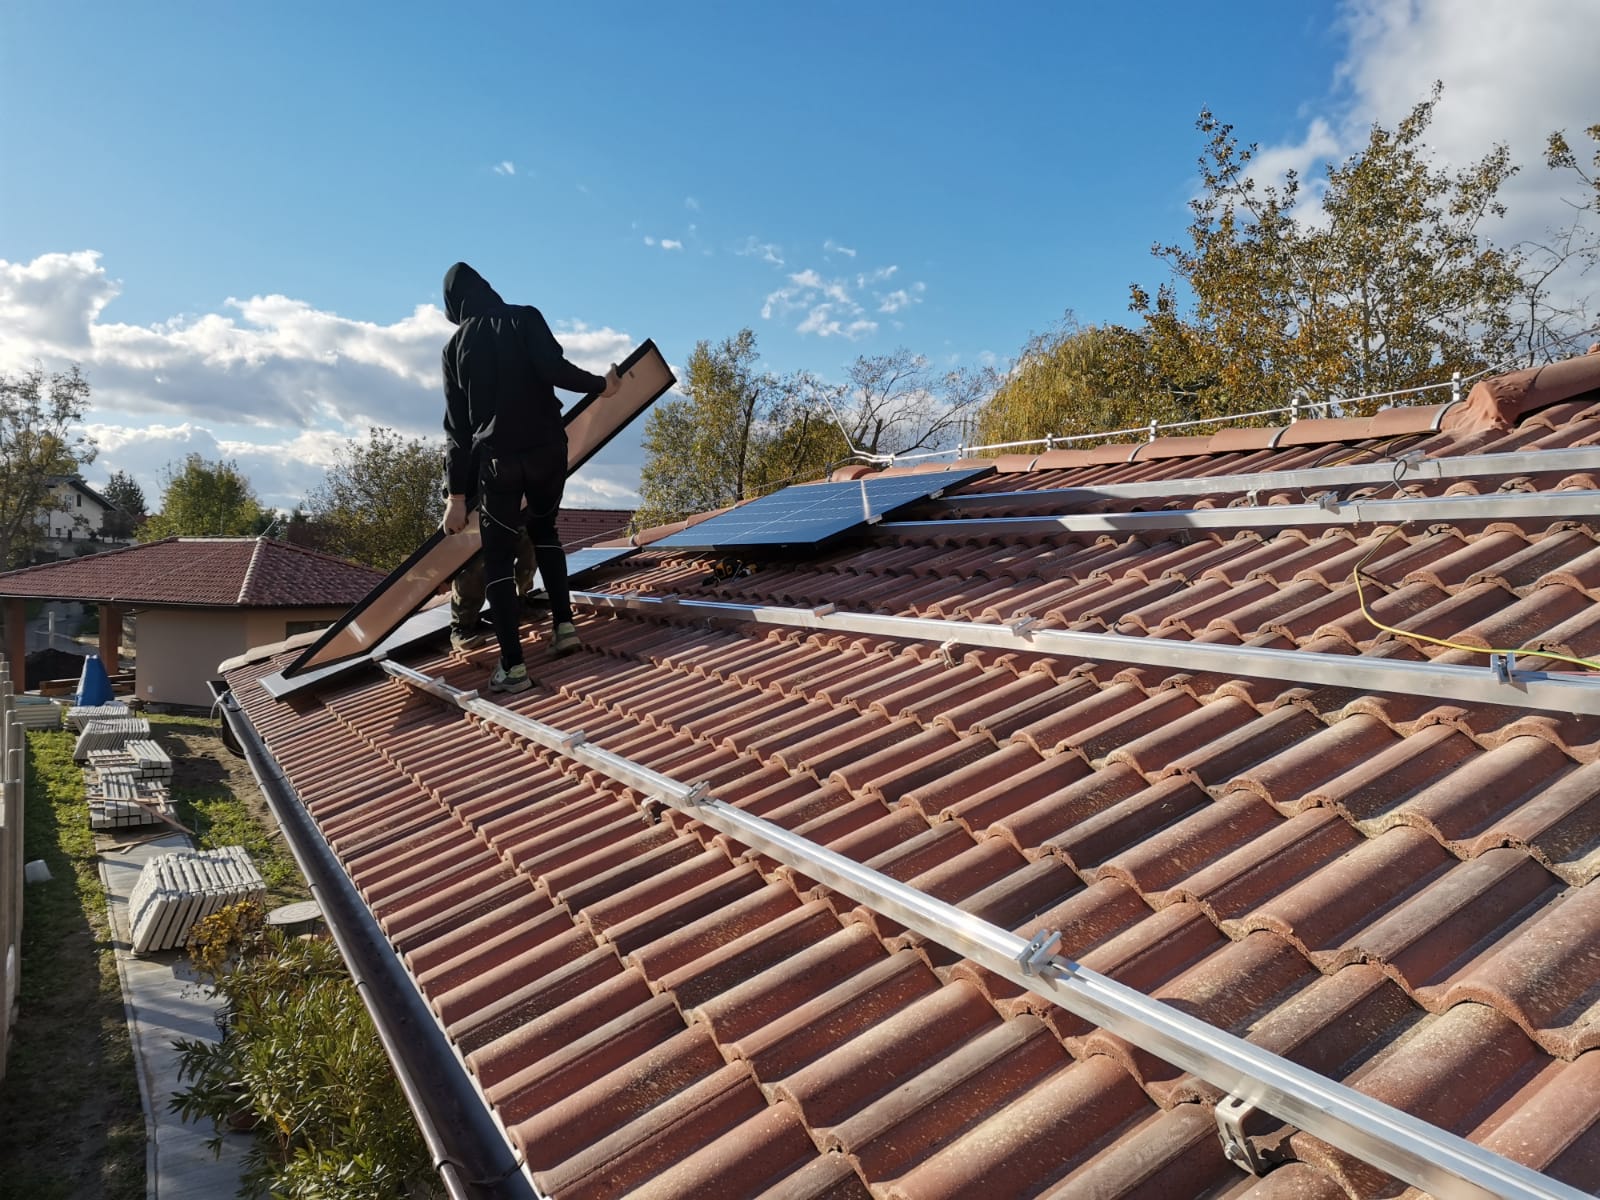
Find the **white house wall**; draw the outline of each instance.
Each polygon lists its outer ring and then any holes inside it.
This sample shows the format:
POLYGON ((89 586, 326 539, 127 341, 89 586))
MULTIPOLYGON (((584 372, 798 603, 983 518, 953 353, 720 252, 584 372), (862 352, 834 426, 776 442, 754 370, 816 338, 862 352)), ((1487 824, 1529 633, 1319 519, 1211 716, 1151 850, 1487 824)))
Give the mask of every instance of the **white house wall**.
POLYGON ((218 664, 251 648, 284 640, 290 623, 315 621, 331 623, 346 610, 342 607, 229 610, 162 608, 140 608, 138 616, 136 695, 146 703, 200 706, 210 706, 213 700, 207 681, 217 677, 218 664))

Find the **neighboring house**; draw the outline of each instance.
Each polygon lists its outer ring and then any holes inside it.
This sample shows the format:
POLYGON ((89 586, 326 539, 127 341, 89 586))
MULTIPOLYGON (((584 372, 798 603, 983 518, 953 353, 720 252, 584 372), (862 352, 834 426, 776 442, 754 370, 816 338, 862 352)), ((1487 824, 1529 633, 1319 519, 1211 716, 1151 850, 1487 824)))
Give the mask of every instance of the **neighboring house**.
POLYGON ((59 476, 51 478, 49 495, 51 503, 39 514, 38 522, 44 540, 36 553, 37 557, 57 559, 92 553, 127 544, 129 540, 107 535, 106 516, 121 511, 77 476, 59 476))
POLYGON ((351 959, 455 1195, 580 1197, 1112 1197, 1332 1200, 1402 1193, 1372 1162, 1394 1163, 1443 1194, 1567 1195, 1600 1189, 1600 484, 1600 354, 1482 382, 1462 403, 954 464, 948 491, 810 549, 711 555, 661 545, 662 529, 578 584, 582 654, 550 659, 543 622, 526 625, 532 692, 480 697, 496 652, 452 653, 438 631, 300 684, 280 675, 309 638, 226 663, 223 707, 351 959), (1158 1017, 1183 1034, 1160 1044, 1183 1062, 1198 1022, 1198 1076, 1138 1046, 1158 1017), (1253 1071, 1214 1086, 1221 1031, 1243 1041, 1253 1071), (1073 1012, 1111 981, 1133 990, 1102 1009, 1119 1034, 1073 1012), (1355 1097, 1383 1102, 1357 1136, 1329 1126, 1355 1097), (1453 1193, 1449 1175, 1483 1169, 1491 1183, 1453 1193))
POLYGON ((250 647, 328 625, 383 578, 382 572, 267 538, 175 538, 0 574, 0 597, 5 597, 7 652, 12 661, 22 661, 25 600, 68 600, 100 605, 100 656, 111 670, 118 661, 123 617, 134 617, 137 629, 136 696, 157 704, 210 706, 212 699, 207 683, 216 676, 218 663, 250 647))

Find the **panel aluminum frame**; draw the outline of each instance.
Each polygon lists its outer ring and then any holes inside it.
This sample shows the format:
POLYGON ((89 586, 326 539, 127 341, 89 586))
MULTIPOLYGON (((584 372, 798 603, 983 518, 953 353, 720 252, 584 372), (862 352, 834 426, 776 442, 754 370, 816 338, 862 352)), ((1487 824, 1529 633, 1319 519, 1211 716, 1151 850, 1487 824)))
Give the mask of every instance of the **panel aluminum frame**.
MULTIPOLYGON (((336 622, 281 673, 286 679, 365 656, 460 571, 482 546, 476 519, 470 519, 466 529, 451 536, 437 530, 424 544, 336 622)), ((622 384, 615 395, 606 399, 595 392, 585 397, 563 416, 568 442, 568 473, 569 477, 677 381, 654 342, 647 340, 617 367, 622 384)))

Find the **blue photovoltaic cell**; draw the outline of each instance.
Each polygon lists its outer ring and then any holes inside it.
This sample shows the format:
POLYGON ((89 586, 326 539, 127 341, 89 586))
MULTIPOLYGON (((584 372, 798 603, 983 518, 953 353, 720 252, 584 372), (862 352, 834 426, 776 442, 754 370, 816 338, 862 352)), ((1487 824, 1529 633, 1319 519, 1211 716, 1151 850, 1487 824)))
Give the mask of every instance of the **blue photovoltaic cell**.
POLYGON ((942 492, 991 470, 988 466, 965 470, 866 478, 854 481, 792 486, 652 543, 650 548, 716 551, 747 548, 812 546, 884 517, 894 510, 942 492))
MULTIPOLYGON (((576 583, 580 577, 621 558, 636 553, 637 548, 629 546, 617 548, 583 548, 566 551, 566 559, 569 583, 576 583)), ((534 588, 543 588, 543 582, 536 570, 534 580, 534 588)))
POLYGON ((603 548, 591 547, 566 551, 569 580, 636 552, 636 548, 630 546, 617 548, 603 548))

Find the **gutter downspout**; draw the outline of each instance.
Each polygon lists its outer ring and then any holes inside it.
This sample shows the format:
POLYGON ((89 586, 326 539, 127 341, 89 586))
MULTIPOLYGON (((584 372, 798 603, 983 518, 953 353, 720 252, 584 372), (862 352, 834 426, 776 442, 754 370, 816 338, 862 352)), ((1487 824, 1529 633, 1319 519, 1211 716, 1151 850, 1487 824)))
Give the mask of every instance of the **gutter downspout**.
POLYGON ((229 688, 219 679, 209 683, 233 740, 238 743, 318 903, 372 1020, 441 1178, 452 1200, 541 1200, 444 1034, 326 842, 321 839, 293 788, 266 749, 229 688))

